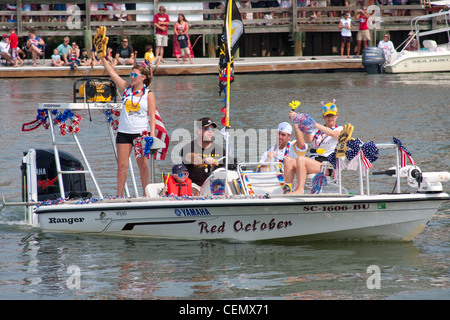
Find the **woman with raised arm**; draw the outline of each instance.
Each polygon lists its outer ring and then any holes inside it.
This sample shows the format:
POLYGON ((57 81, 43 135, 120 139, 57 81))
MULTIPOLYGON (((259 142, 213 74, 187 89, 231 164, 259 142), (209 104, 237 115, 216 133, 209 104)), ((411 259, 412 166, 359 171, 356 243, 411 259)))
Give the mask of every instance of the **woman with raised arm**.
MULTIPOLYGON (((133 66, 130 75, 131 85, 117 74, 114 68, 106 58, 106 51, 108 40, 106 36, 106 28, 100 26, 94 38, 94 44, 98 57, 114 83, 123 94, 122 99, 122 106, 116 140, 117 150, 117 161, 118 165, 117 174, 117 193, 119 197, 123 197, 125 184, 127 177, 129 158, 134 144, 134 140, 140 137, 142 133, 147 131, 151 137, 155 137, 155 120, 156 102, 154 94, 148 87, 151 81, 149 70, 140 66, 133 66)), ((150 180, 148 163, 146 157, 142 156, 136 158, 140 173, 142 186, 145 195, 145 188, 150 180)))
MULTIPOLYGON (((331 154, 335 149, 338 143, 338 139, 341 132, 344 128, 336 124, 338 113, 337 107, 334 99, 332 103, 322 104, 322 113, 325 124, 323 125, 316 122, 314 124, 314 131, 306 133, 304 139, 306 143, 312 143, 312 147, 310 157, 297 157, 297 188, 291 193, 298 194, 303 194, 307 174, 318 174, 321 170, 321 164, 323 161, 327 161, 327 156, 331 154), (317 149, 323 149, 323 153, 318 153, 317 149)), ((296 119, 297 115, 294 111, 291 111, 289 115, 290 119, 296 119)))

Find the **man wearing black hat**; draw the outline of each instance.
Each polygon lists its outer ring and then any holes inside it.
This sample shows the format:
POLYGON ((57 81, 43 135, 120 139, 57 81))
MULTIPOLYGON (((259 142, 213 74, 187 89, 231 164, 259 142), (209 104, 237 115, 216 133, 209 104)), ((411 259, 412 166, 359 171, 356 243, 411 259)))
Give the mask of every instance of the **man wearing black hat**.
POLYGON ((197 125, 197 139, 190 142, 183 147, 180 153, 183 163, 189 171, 189 176, 193 183, 199 186, 201 186, 211 172, 220 166, 223 166, 224 161, 222 160, 220 164, 215 162, 225 156, 225 149, 221 146, 213 142, 214 136, 214 129, 217 128, 217 124, 208 117, 197 119, 196 127, 197 125))

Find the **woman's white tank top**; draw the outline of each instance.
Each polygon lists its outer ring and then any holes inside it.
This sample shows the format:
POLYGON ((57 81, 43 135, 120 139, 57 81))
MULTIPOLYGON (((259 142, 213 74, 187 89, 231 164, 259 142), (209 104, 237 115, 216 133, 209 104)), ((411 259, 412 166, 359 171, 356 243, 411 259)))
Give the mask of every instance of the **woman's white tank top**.
POLYGON ((144 92, 142 96, 138 97, 132 94, 132 87, 128 87, 122 99, 123 101, 121 113, 119 118, 119 122, 118 131, 123 133, 136 134, 140 134, 144 131, 149 131, 148 114, 148 95, 150 91, 146 88, 144 88, 144 92))

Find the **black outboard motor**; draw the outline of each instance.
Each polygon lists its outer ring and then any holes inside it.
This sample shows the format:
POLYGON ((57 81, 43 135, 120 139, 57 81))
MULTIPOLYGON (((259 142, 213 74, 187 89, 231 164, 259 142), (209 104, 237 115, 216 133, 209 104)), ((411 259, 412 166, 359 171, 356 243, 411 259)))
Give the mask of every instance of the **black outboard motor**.
MULTIPOLYGON (((36 149, 36 172, 38 197, 37 201, 53 200, 61 198, 56 166, 54 151, 50 150, 36 149)), ((73 174, 63 174, 63 183, 66 197, 73 199, 80 198, 89 198, 93 195, 86 191, 86 182, 84 173, 75 173, 73 174)), ((84 169, 80 161, 68 153, 59 150, 59 154, 61 169, 63 171, 80 171, 84 169)), ((27 175, 34 173, 30 172, 27 172, 27 166, 24 162, 21 167, 22 173, 22 182, 23 186, 22 191, 23 201, 28 201, 31 199, 27 199, 27 192, 28 188, 27 183, 27 175)))
POLYGON ((383 49, 376 47, 368 47, 363 50, 362 55, 362 63, 366 70, 369 74, 376 74, 383 73, 383 66, 385 62, 385 58, 383 49))

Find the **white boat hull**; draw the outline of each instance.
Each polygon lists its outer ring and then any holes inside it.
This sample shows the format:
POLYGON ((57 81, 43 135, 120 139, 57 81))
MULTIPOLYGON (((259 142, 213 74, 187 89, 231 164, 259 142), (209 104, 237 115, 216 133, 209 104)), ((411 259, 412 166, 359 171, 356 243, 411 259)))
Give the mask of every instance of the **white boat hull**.
POLYGON ((435 52, 431 53, 427 52, 407 52, 400 55, 396 60, 389 64, 385 65, 385 73, 402 73, 425 72, 437 72, 450 71, 450 51, 445 51, 443 52, 435 52))
POLYGON ((367 238, 380 238, 386 240, 398 240, 409 241, 422 230, 444 200, 448 200, 449 196, 445 192, 436 194, 397 194, 370 196, 309 196, 303 197, 279 196, 267 199, 244 198, 240 199, 182 200, 165 200, 125 202, 102 202, 80 205, 64 204, 38 208, 36 212, 39 218, 39 226, 43 231, 54 232, 91 233, 126 236, 152 237, 199 240, 226 239, 249 241, 290 238, 318 239, 367 238))

